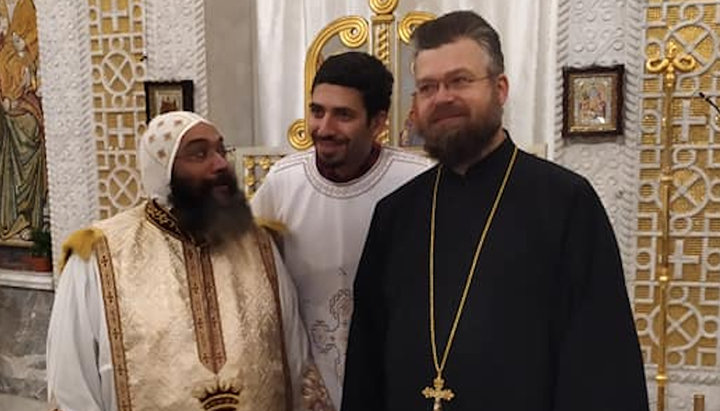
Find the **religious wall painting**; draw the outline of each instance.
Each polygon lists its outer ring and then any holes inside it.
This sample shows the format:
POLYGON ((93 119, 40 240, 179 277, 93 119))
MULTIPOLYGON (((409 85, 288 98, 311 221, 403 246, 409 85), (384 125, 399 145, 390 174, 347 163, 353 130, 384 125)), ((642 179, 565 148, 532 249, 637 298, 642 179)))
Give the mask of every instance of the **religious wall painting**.
POLYGON ((171 111, 194 111, 193 84, 192 80, 184 80, 175 82, 145 82, 146 112, 148 122, 157 115, 171 111))
POLYGON ((47 195, 48 191, 43 114, 39 89, 39 55, 36 10, 33 0, 0 0, 0 266, 15 269, 30 269, 22 266, 9 267, 6 263, 20 264, 21 257, 29 253, 29 247, 33 245, 33 238, 49 231, 47 207, 47 195))
POLYGON ((414 112, 414 107, 411 107, 407 113, 398 137, 398 146, 406 148, 412 148, 421 147, 424 141, 418 132, 415 125, 414 112))
POLYGON ((623 105, 623 83, 624 69, 622 65, 609 67, 571 68, 567 67, 563 69, 564 84, 563 93, 563 137, 610 135, 621 135, 623 131, 622 113, 623 105))

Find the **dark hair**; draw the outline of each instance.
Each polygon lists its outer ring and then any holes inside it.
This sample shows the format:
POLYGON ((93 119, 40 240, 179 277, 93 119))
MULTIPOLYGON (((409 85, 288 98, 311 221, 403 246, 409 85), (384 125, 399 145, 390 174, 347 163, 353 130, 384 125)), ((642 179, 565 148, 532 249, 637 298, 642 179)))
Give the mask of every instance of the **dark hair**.
POLYGON ((423 50, 434 49, 462 38, 467 38, 473 40, 486 50, 490 58, 490 74, 499 74, 504 72, 504 59, 498 34, 492 26, 484 19, 473 11, 467 10, 451 12, 421 25, 415 30, 412 36, 412 42, 416 54, 423 50))
POLYGON ((380 60, 366 53, 360 52, 348 52, 331 56, 321 64, 314 78, 311 91, 319 84, 330 84, 353 88, 361 92, 368 122, 379 112, 389 110, 391 100, 393 84, 393 75, 383 64, 380 60))

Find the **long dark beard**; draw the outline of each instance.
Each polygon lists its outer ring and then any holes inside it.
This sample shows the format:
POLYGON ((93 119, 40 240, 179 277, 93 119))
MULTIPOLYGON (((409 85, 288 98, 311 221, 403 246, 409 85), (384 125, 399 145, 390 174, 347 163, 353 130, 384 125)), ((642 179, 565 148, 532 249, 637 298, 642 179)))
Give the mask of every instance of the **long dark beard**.
POLYGON ((418 131, 424 139, 424 148, 428 155, 436 159, 442 164, 452 168, 459 165, 468 164, 479 157, 481 152, 489 145, 493 137, 501 127, 503 108, 498 104, 492 110, 485 118, 474 121, 463 127, 447 130, 435 130, 430 126, 418 127, 418 131))
POLYGON ((215 247, 220 246, 232 239, 238 239, 252 227, 252 214, 243 192, 239 189, 236 178, 229 172, 221 174, 213 180, 205 181, 198 185, 185 179, 173 177, 171 184, 171 194, 169 200, 173 208, 173 212, 181 229, 192 236, 197 241, 215 247), (213 188, 219 185, 226 185, 229 189, 228 198, 221 202, 212 193, 213 188))

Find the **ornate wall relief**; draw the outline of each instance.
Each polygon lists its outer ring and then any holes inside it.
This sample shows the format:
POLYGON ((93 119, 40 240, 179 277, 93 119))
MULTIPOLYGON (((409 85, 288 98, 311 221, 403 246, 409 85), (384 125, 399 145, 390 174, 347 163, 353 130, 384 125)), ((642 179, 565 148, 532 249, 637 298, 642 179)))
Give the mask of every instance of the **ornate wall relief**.
POLYGON ((63 239, 73 231, 88 224, 98 217, 98 177, 93 136, 92 91, 88 3, 83 0, 36 0, 41 64, 40 71, 42 100, 44 109, 49 191, 49 202, 54 256, 53 260, 57 261, 63 239))
POLYGON ((143 197, 134 152, 137 139, 145 126, 143 81, 188 78, 195 81, 195 110, 204 114, 207 109, 205 67, 203 2, 199 0, 179 0, 171 2, 156 0, 36 0, 41 61, 40 74, 46 125, 48 173, 54 259, 59 258, 60 244, 72 231, 136 204, 143 197))
MULTIPOLYGON (((645 10, 647 39, 642 55, 647 60, 664 55, 671 40, 677 45, 681 54, 689 54, 697 60, 698 68, 686 74, 678 73, 678 82, 672 105, 672 133, 674 144, 672 152, 672 195, 670 199, 670 278, 667 339, 668 389, 668 410, 692 410, 692 394, 699 392, 706 394, 706 409, 720 409, 720 342, 718 336, 720 320, 720 190, 719 122, 717 115, 696 93, 700 90, 713 99, 720 95, 718 84, 718 51, 720 44, 720 4, 707 1, 650 1, 645 10)), ((641 138, 638 146, 640 157, 637 254, 634 291, 637 326, 646 363, 657 364, 660 352, 659 344, 662 331, 660 309, 656 302, 659 288, 657 266, 662 225, 658 215, 662 204, 659 179, 661 166, 663 106, 662 76, 647 73, 643 77, 642 121, 641 138)), ((650 378, 651 398, 655 398, 654 383, 650 378)), ((652 366, 648 377, 653 377, 655 370, 652 366)))
POLYGON ((208 113, 205 32, 205 5, 203 0, 145 0, 145 22, 147 67, 146 80, 159 81, 182 80, 188 79, 194 82, 195 112, 204 116, 208 113))
POLYGON ((138 140, 145 128, 145 100, 143 85, 144 80, 157 80, 161 81, 189 79, 194 81, 195 99, 195 110, 204 115, 207 111, 204 35, 204 6, 202 0, 179 0, 172 2, 153 0, 89 0, 95 129, 99 179, 98 185, 100 217, 105 218, 139 203, 144 198, 135 154, 138 140))
POLYGON ((89 13, 93 114, 93 133, 97 152, 99 208, 101 218, 106 218, 135 205, 141 200, 141 184, 136 162, 136 150, 138 138, 145 129, 145 99, 142 80, 145 76, 144 51, 144 9, 142 0, 88 0, 89 13))
POLYGON ((600 196, 614 227, 621 251, 627 280, 631 281, 634 275, 634 243, 637 172, 637 155, 636 146, 639 134, 639 95, 643 61, 640 52, 642 41, 642 2, 638 0, 626 0, 591 2, 578 0, 560 0, 558 14, 558 75, 556 83, 556 136, 554 157, 556 161, 588 178, 600 196), (563 90, 561 68, 565 66, 582 67, 595 65, 610 66, 622 63, 625 67, 625 96, 624 135, 609 138, 561 139, 563 90))

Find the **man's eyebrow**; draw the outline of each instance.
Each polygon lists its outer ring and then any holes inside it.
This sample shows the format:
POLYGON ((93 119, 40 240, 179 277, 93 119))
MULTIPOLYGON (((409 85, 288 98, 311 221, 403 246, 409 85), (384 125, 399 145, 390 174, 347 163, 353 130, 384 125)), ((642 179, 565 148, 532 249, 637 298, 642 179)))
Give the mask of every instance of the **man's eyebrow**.
POLYGON ((205 139, 196 139, 187 143, 182 149, 182 150, 186 150, 196 148, 204 147, 208 145, 208 141, 205 139))
MULTIPOLYGON (((466 68, 460 67, 462 68, 457 68, 443 74, 441 78, 445 78, 456 75, 461 74, 465 74, 474 76, 475 74, 470 70, 466 68)), ((416 83, 431 81, 437 81, 437 78, 428 76, 420 77, 416 79, 416 83)))
POLYGON ((336 114, 355 114, 356 110, 346 106, 342 106, 338 107, 335 107, 331 109, 332 112, 336 114))

